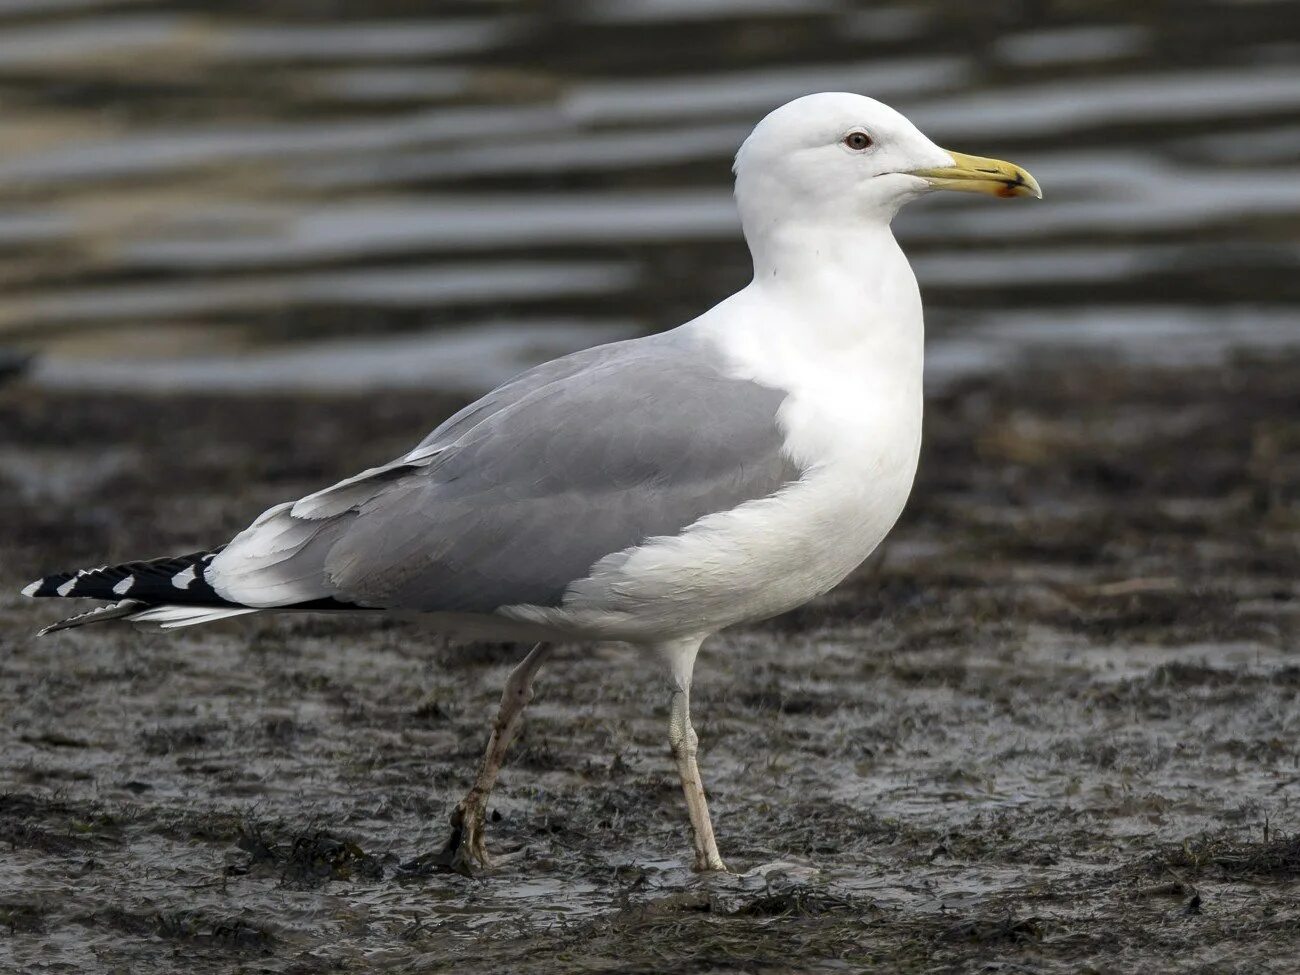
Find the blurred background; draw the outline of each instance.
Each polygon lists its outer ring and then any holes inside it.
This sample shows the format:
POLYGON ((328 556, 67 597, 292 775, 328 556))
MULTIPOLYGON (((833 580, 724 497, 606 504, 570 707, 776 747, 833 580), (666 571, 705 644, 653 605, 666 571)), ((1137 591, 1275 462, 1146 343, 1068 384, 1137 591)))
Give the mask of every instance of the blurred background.
POLYGON ((941 145, 1023 163, 1046 188, 1042 204, 998 205, 982 199, 927 200, 897 223, 927 299, 933 385, 1041 356, 1090 354, 1205 365, 1243 347, 1270 349, 1299 342, 1300 150, 1300 6, 1292 2, 848 2, 844 0, 591 0, 587 2, 184 2, 180 0, 0 0, 0 337, 12 367, 31 351, 30 378, 42 387, 221 392, 404 386, 476 393, 536 360, 601 341, 677 325, 747 282, 749 270, 730 196, 729 158, 752 125, 776 104, 811 91, 844 89, 873 95, 901 109, 941 145))

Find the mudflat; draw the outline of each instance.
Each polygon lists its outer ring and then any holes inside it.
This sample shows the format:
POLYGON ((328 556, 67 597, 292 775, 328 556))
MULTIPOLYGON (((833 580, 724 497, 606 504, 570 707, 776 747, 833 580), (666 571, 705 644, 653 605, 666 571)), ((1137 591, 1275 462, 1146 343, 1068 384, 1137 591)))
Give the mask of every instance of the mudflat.
POLYGON ((1277 354, 1200 372, 1059 360, 955 386, 928 403, 927 441, 912 502, 885 547, 840 588, 791 615, 717 636, 702 653, 695 694, 703 765, 724 853, 739 876, 696 876, 688 870, 683 810, 665 740, 668 697, 656 665, 623 648, 569 647, 547 669, 494 799, 490 847, 520 854, 482 877, 406 875, 401 864, 443 842, 446 819, 476 765, 504 676, 525 647, 447 644, 414 623, 366 617, 290 616, 155 634, 104 625, 33 640, 34 629, 76 606, 18 597, 19 586, 45 570, 191 550, 223 540, 271 503, 304 493, 403 451, 459 402, 438 396, 201 397, 50 393, 16 382, 0 390, 0 714, 0 967, 7 971, 253 972, 622 971, 1187 972, 1292 972, 1300 938, 1298 581, 1300 577, 1300 356, 1277 354))

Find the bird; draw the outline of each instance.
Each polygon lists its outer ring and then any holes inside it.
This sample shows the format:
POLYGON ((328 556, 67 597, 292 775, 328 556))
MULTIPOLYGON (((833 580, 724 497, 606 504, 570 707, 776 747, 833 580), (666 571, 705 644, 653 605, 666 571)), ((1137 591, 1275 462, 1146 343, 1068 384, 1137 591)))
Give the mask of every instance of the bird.
POLYGON ((29 597, 86 597, 111 601, 40 632, 120 619, 167 630, 231 617, 289 611, 419 614, 436 630, 454 637, 534 644, 507 678, 486 750, 470 789, 453 809, 447 845, 412 864, 469 873, 494 864, 485 842, 486 806, 540 669, 558 642, 630 644, 660 667, 669 704, 668 744, 683 790, 696 871, 724 871, 702 781, 689 703, 694 666, 703 641, 729 626, 777 616, 830 591, 875 550, 901 515, 912 488, 922 436, 923 310, 917 281, 890 227, 902 206, 936 190, 1042 198, 1037 181, 1019 165, 942 149, 899 112, 863 94, 828 92, 802 96, 769 112, 742 143, 734 159, 734 195, 754 271, 750 283, 696 318, 670 330, 587 349, 529 369, 448 418, 401 457, 266 511, 226 543, 206 551, 47 575, 22 590, 29 597))

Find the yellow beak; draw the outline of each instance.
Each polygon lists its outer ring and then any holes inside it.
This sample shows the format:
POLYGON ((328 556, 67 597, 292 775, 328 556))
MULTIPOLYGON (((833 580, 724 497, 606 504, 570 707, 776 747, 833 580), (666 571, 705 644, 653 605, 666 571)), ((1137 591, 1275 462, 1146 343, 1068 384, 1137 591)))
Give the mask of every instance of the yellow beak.
POLYGON ((911 171, 910 175, 924 178, 935 188, 969 192, 976 192, 1005 197, 1030 196, 1041 199, 1042 193, 1037 181, 1025 170, 1011 163, 1000 160, 950 152, 955 162, 954 166, 911 171))

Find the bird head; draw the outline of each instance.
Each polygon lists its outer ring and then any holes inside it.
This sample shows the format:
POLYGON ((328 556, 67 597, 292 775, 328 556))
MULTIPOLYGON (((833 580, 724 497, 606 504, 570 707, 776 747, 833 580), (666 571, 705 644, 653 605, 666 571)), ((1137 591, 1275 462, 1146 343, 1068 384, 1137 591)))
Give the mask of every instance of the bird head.
POLYGON ((949 151, 936 145, 899 112, 874 99, 852 93, 821 93, 801 97, 774 110, 759 123, 740 148, 735 160, 736 194, 747 229, 785 220, 852 221, 876 219, 888 221, 909 201, 936 189, 975 192, 1004 197, 1042 195, 1038 184, 1028 172, 1012 163, 949 151))

